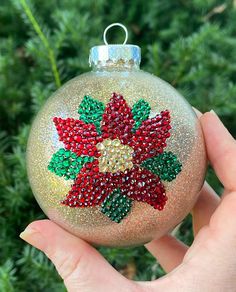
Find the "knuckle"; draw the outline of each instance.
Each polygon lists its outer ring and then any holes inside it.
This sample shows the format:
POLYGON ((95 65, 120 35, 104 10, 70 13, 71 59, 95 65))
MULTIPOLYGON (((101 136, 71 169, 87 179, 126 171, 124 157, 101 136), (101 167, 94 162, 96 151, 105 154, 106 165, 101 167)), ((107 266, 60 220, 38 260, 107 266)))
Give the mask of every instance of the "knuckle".
POLYGON ((56 266, 56 268, 58 272, 64 281, 65 281, 72 277, 72 275, 74 275, 79 268, 81 260, 81 258, 77 256, 78 257, 74 258, 70 256, 69 256, 62 259, 60 261, 56 266))
POLYGON ((61 276, 64 281, 71 277, 78 269, 80 265, 81 260, 81 256, 68 253, 62 253, 57 251, 53 249, 48 249, 45 253, 49 259, 53 262, 60 276, 61 276))

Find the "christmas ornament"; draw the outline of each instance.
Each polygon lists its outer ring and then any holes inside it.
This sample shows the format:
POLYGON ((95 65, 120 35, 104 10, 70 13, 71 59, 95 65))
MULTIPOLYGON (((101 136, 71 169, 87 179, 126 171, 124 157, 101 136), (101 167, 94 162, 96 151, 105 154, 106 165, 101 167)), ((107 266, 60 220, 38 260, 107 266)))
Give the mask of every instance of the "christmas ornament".
POLYGON ((186 216, 193 206, 203 183, 206 166, 206 156, 200 124, 191 107, 175 89, 162 80, 139 69, 141 59, 139 46, 126 45, 128 34, 126 28, 120 24, 113 24, 104 31, 105 45, 93 47, 90 52, 89 62, 92 67, 92 71, 75 78, 59 89, 46 103, 34 121, 29 138, 27 153, 27 165, 30 183, 38 203, 48 217, 72 233, 92 243, 110 246, 129 246, 143 244, 166 233, 172 229, 186 216), (108 45, 106 39, 107 30, 114 25, 120 25, 126 31, 126 39, 123 45, 108 45))

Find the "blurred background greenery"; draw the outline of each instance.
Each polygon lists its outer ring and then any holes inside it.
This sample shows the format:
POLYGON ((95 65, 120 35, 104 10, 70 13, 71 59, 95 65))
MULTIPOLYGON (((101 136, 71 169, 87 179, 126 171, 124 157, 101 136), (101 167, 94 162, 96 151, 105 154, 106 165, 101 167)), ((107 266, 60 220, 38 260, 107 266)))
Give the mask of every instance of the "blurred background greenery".
MULTIPOLYGON (((59 86, 75 76, 88 70, 88 53, 91 46, 102 44, 102 32, 107 25, 113 22, 122 22, 128 27, 130 34, 129 42, 141 46, 143 55, 142 68, 165 79, 180 91, 192 105, 204 112, 211 109, 215 110, 232 133, 236 134, 236 1, 190 0, 148 0, 124 1, 88 0, 70 0, 35 1, 15 0, 9 1, 1 0, 0 13, 0 229, 0 291, 65 291, 64 285, 52 265, 43 254, 28 246, 19 239, 18 235, 30 221, 44 217, 33 196, 27 180, 25 164, 25 149, 30 126, 32 119, 44 102, 59 86), (56 78, 51 68, 51 62, 54 57, 58 71, 56 78)), ((126 249, 99 248, 113 266, 128 277, 138 280, 151 280, 163 275, 163 271, 153 257, 142 247, 126 249)), ((192 241, 191 216, 189 215, 178 230, 175 235, 189 245, 192 241)), ((221 193, 223 189, 210 168, 207 175, 210 183, 221 193)), ((119 41, 124 35, 114 32, 114 38, 119 41)))

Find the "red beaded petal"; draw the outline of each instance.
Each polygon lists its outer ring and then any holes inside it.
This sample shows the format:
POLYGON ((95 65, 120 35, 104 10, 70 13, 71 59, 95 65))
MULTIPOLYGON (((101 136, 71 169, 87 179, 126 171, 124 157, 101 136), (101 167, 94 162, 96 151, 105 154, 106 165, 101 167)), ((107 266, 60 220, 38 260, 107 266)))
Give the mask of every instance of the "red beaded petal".
POLYGON ((65 200, 61 203, 70 207, 86 207, 95 206, 101 204, 106 197, 116 189, 121 182, 121 175, 118 173, 113 174, 111 173, 105 173, 99 172, 98 160, 86 164, 80 172, 65 200))
POLYGON ((123 144, 127 144, 130 139, 131 139, 132 135, 131 131, 134 125, 134 121, 132 115, 131 108, 127 104, 125 100, 122 95, 115 94, 114 92, 110 101, 106 106, 105 111, 103 115, 102 125, 101 130, 102 128, 102 136, 105 140, 105 138, 116 139, 116 138, 120 139, 123 144))
POLYGON ((149 171, 145 169, 141 169, 136 166, 127 172, 126 170, 125 176, 122 180, 122 184, 120 188, 123 194, 126 195, 132 199, 139 201, 148 203, 156 209, 161 210, 163 209, 165 204, 167 200, 164 187, 159 178, 159 177, 153 174, 149 171))
POLYGON ((163 150, 166 146, 165 140, 170 136, 169 130, 171 129, 170 122, 170 115, 168 110, 166 110, 157 115, 153 118, 144 121, 140 127, 138 128, 128 144, 130 146, 134 149, 133 162, 139 164, 146 159, 157 155, 163 152, 163 150))
POLYGON ((66 149, 75 152, 78 156, 83 155, 99 157, 99 153, 96 148, 96 144, 102 140, 102 138, 98 136, 95 126, 92 124, 87 124, 82 121, 71 118, 64 119, 55 117, 53 120, 57 129, 60 141, 63 141, 66 149))

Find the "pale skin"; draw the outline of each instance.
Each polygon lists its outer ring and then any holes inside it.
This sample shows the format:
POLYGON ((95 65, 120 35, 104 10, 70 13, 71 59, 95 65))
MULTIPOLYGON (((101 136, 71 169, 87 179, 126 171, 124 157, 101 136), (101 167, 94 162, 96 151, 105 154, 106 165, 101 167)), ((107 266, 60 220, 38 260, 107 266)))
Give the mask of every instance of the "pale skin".
POLYGON ((152 282, 137 282, 127 279, 114 269, 102 256, 97 250, 84 241, 70 234, 49 220, 36 221, 30 224, 20 236, 27 242, 44 252, 55 265, 69 292, 96 292, 113 292, 152 291, 211 292, 232 292, 236 291, 236 142, 213 111, 202 115, 200 119, 206 143, 207 152, 209 161, 219 179, 224 186, 224 192, 221 200, 209 185, 205 183, 202 189, 198 200, 192 212, 193 219, 194 241, 190 248, 170 235, 166 235, 160 239, 148 243, 146 247, 153 255, 167 272, 166 276, 152 282))

